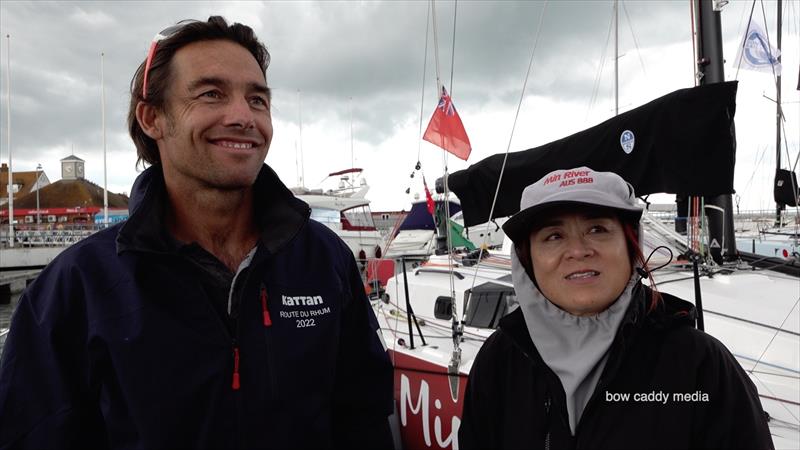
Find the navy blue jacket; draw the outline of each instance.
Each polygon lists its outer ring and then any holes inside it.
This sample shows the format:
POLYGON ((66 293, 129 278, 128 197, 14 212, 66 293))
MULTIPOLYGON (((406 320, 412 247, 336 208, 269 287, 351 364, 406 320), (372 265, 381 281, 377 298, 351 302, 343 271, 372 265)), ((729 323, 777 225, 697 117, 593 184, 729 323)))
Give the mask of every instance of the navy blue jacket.
POLYGON ((392 412, 392 374, 389 360, 378 333, 378 325, 365 294, 352 253, 330 229, 309 219, 309 206, 294 197, 266 164, 255 182, 256 216, 264 233, 241 289, 238 325, 232 335, 197 280, 203 274, 182 255, 166 250, 152 217, 163 217, 165 192, 161 169, 152 166, 137 179, 131 199, 130 220, 95 234, 63 251, 23 294, 14 315, 0 366, 0 448, 165 449, 193 448, 258 449, 311 448, 388 448, 392 441, 386 417, 392 412))

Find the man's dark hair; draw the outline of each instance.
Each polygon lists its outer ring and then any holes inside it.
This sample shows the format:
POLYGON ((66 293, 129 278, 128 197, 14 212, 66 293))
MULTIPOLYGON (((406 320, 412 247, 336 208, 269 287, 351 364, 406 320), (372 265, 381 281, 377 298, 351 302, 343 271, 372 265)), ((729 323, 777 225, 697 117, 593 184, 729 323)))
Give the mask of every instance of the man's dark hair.
POLYGON ((159 42, 148 73, 147 94, 145 99, 142 91, 143 79, 146 61, 141 62, 131 82, 131 96, 128 117, 129 132, 137 148, 138 163, 154 165, 161 162, 157 143, 144 132, 136 119, 136 107, 139 102, 145 102, 163 111, 165 104, 165 94, 170 83, 172 74, 171 63, 176 52, 181 48, 194 42, 216 40, 226 40, 239 44, 250 52, 258 63, 265 76, 270 60, 270 55, 264 44, 260 42, 250 27, 237 23, 229 25, 222 16, 210 16, 207 22, 192 20, 179 22, 180 28, 174 34, 159 42))

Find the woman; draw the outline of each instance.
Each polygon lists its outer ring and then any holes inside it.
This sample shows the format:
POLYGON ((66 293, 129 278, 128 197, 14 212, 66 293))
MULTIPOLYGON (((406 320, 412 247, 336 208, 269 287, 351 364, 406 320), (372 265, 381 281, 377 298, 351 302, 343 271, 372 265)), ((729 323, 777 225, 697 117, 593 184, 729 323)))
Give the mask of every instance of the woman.
POLYGON ((554 171, 523 190, 520 211, 502 226, 515 245, 512 257, 512 278, 520 307, 501 320, 499 328, 485 343, 471 368, 459 434, 460 449, 573 448, 668 448, 774 448, 756 388, 728 350, 716 339, 694 328, 694 307, 690 303, 647 287, 639 281, 649 276, 639 243, 641 211, 631 186, 616 174, 583 168, 554 171))

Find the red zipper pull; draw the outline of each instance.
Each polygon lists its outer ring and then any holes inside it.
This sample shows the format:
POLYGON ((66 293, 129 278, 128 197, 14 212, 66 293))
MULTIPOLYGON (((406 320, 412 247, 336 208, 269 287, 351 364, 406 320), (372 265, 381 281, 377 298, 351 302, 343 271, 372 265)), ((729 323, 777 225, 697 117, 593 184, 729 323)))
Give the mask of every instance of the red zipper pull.
POLYGON ((263 315, 263 323, 265 327, 270 327, 272 324, 267 304, 267 294, 266 289, 263 285, 261 288, 261 299, 263 315))
POLYGON ((234 346, 234 368, 232 380, 232 389, 235 391, 240 389, 239 363, 239 348, 234 346))

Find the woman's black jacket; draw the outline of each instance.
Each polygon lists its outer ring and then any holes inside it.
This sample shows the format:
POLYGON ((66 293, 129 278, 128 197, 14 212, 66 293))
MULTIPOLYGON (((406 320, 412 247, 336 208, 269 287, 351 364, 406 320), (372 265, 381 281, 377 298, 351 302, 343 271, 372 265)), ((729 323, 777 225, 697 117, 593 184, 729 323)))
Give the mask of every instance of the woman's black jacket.
POLYGON ((477 356, 469 377, 459 437, 460 449, 578 449, 582 448, 635 449, 733 448, 752 449, 772 449, 773 445, 766 419, 755 386, 729 351, 716 339, 694 328, 694 307, 687 302, 663 293, 664 302, 652 312, 647 312, 651 291, 643 285, 636 293, 610 349, 609 358, 599 382, 583 413, 573 437, 568 424, 564 392, 558 378, 543 361, 533 343, 519 308, 501 320, 499 329, 487 340, 477 356))

